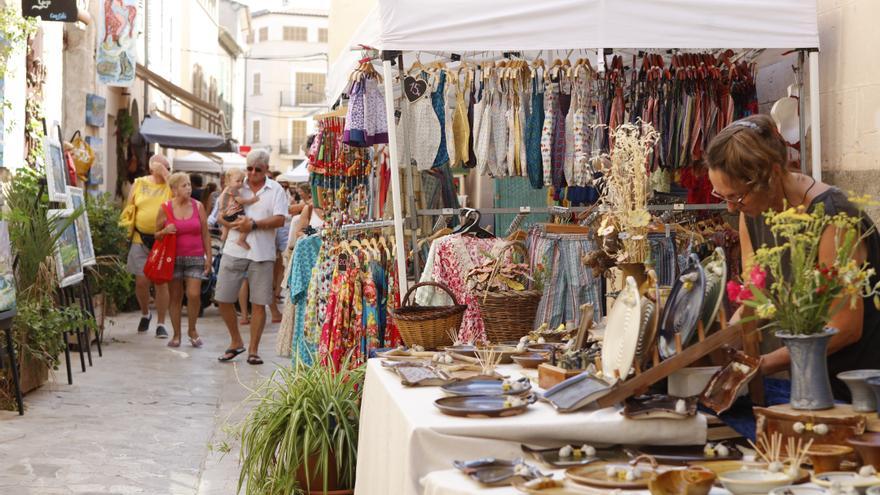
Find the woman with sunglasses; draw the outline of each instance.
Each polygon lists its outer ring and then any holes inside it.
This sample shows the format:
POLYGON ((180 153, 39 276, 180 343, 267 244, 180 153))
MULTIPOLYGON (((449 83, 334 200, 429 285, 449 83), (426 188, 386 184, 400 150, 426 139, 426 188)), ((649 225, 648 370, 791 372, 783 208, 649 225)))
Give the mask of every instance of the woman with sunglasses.
MULTIPOLYGON (((754 115, 730 124, 713 139, 706 153, 709 178, 713 187, 712 194, 726 203, 730 212, 739 214, 739 229, 743 266, 751 266, 754 250, 762 246, 773 247, 777 244, 763 216, 764 211, 803 206, 809 210, 821 203, 827 216, 842 213, 862 219, 862 230, 872 233, 861 243, 856 255, 856 263, 867 261, 880 271, 880 236, 873 227, 873 222, 856 207, 841 190, 789 169, 787 145, 769 115, 754 115)), ((849 400, 849 390, 836 376, 840 371, 880 368, 880 312, 870 300, 859 300, 855 307, 845 306, 832 317, 829 326, 839 330, 829 343, 828 365, 835 397, 849 400)), ((788 352, 773 335, 765 334, 761 345, 763 356, 762 371, 766 376, 787 370, 791 361, 788 352)), ((823 234, 819 248, 819 263, 831 264, 835 256, 835 232, 829 229, 823 234)), ((734 316, 734 320, 739 318, 740 309, 734 316)))

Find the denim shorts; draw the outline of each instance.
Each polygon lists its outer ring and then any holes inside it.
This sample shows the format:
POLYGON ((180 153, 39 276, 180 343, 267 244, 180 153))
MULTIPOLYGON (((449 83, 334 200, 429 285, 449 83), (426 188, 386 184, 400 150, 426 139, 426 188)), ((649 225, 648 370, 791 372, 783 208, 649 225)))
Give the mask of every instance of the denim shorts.
POLYGON ((203 280, 207 278, 204 273, 205 263, 205 258, 202 256, 178 256, 175 260, 173 279, 183 279, 185 278, 203 280))

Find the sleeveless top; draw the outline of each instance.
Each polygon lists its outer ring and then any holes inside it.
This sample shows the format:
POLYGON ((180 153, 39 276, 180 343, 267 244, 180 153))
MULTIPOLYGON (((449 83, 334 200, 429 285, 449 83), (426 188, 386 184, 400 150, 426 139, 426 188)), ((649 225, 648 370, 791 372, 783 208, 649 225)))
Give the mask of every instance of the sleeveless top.
MULTIPOLYGON (((862 369, 880 369, 880 311, 875 306, 871 298, 863 300, 864 313, 861 339, 856 343, 842 349, 828 356, 828 368, 835 397, 839 399, 850 400, 850 392, 843 382, 836 378, 837 374, 843 371, 862 369)), ((842 212, 853 217, 860 217, 862 232, 873 231, 863 242, 866 246, 867 260, 871 267, 880 270, 880 236, 874 227, 872 220, 858 209, 847 197, 845 193, 834 187, 832 187, 813 198, 809 208, 811 211, 817 204, 823 203, 826 215, 835 215, 842 212)), ((754 250, 761 246, 775 247, 776 243, 763 217, 754 218, 746 217, 746 225, 754 250)), ((773 335, 765 334, 763 342, 778 341, 773 335)), ((875 274, 871 280, 872 287, 877 281, 879 275, 875 274)), ((788 266, 783 266, 783 272, 788 276, 788 266)), ((762 349, 762 353, 772 349, 762 349)))
POLYGON ((172 201, 167 203, 170 215, 170 218, 166 221, 175 225, 177 229, 176 238, 176 256, 181 257, 200 257, 205 255, 201 234, 201 223, 196 202, 195 200, 191 198, 192 213, 188 219, 179 219, 174 216, 172 201))

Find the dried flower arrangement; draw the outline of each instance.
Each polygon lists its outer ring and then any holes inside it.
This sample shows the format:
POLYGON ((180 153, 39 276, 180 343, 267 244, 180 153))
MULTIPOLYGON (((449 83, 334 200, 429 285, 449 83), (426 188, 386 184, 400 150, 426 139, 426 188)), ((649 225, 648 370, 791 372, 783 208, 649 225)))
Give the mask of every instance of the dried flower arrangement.
POLYGON ((603 251, 618 263, 644 263, 649 256, 650 252, 647 236, 651 216, 647 209, 649 183, 645 166, 660 134, 648 123, 640 122, 636 124, 626 123, 613 130, 614 142, 610 154, 604 156, 603 179, 604 192, 600 200, 603 214, 598 233, 600 237, 603 251))

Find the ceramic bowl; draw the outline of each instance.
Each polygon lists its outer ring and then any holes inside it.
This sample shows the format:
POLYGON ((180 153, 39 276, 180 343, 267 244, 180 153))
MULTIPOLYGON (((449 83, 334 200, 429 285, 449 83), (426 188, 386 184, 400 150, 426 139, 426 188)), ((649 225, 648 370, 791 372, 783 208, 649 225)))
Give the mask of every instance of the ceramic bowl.
POLYGON ((528 353, 513 355, 512 358, 517 364, 527 369, 532 369, 537 368, 539 364, 549 361, 549 357, 546 353, 532 352, 526 352, 528 353))
POLYGON ((865 493, 868 488, 880 486, 880 480, 877 476, 863 477, 854 472, 829 472, 813 475, 812 482, 817 485, 824 488, 831 488, 833 484, 838 483, 843 486, 852 486, 861 493, 865 493))
POLYGON ((880 486, 870 487, 866 492, 866 495, 880 495, 880 486))
POLYGON ((789 485, 774 489, 769 492, 769 495, 827 495, 828 491, 822 488, 814 487, 810 487, 799 485, 789 485))
POLYGON ((527 345, 527 350, 531 352, 536 352, 549 353, 555 350, 560 345, 553 343, 535 343, 527 345))
MULTIPOLYGON (((875 400, 880 397, 880 376, 875 376, 873 377, 869 377, 865 379, 865 383, 871 388, 875 396, 875 400)), ((877 403, 880 403, 878 400, 877 403)))
POLYGON ((875 469, 880 470, 880 433, 866 433, 849 439, 846 442, 855 448, 862 460, 863 464, 868 465, 872 465, 875 469))
POLYGON ((693 467, 682 469, 669 470, 658 475, 649 481, 649 488, 652 495, 706 495, 710 492, 716 477, 715 473, 705 468, 693 467))
POLYGON ((873 412, 877 410, 877 398, 873 388, 865 382, 866 380, 873 377, 880 377, 880 370, 876 369, 865 369, 861 370, 852 370, 839 373, 836 377, 847 385, 851 393, 853 410, 857 412, 873 412))
POLYGON ((851 447, 836 445, 826 445, 820 444, 811 446, 807 453, 811 461, 815 473, 822 473, 832 471, 841 471, 840 463, 849 455, 854 451, 851 447))
POLYGON ((766 494, 772 489, 787 485, 793 481, 790 475, 783 473, 773 473, 767 470, 745 469, 746 470, 729 471, 718 476, 725 489, 736 495, 766 494))

